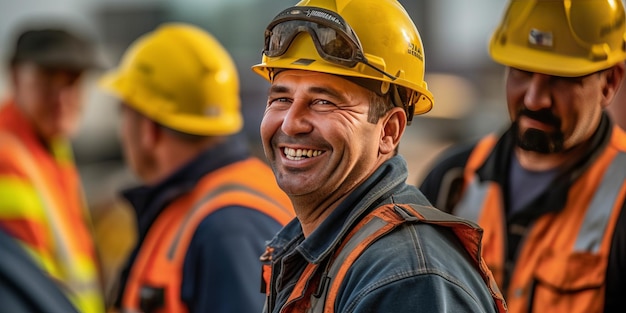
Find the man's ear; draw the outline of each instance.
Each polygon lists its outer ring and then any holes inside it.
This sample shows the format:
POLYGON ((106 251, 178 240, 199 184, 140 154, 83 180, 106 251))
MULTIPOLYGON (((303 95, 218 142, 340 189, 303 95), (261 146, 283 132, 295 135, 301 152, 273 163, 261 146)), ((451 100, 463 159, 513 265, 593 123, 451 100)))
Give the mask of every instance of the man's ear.
POLYGON ((161 139, 163 134, 162 135, 163 130, 158 124, 144 116, 140 114, 140 130, 142 135, 140 141, 140 143, 144 149, 153 149, 157 146, 161 139))
POLYGON ((602 92, 604 100, 602 104, 604 108, 610 104, 617 93, 621 85, 625 70, 625 63, 621 62, 604 71, 605 79, 605 83, 602 92))
POLYGON ((407 124, 406 112, 402 108, 394 107, 385 116, 381 118, 383 122, 381 130, 379 149, 380 154, 393 154, 399 144, 399 143, 407 124))

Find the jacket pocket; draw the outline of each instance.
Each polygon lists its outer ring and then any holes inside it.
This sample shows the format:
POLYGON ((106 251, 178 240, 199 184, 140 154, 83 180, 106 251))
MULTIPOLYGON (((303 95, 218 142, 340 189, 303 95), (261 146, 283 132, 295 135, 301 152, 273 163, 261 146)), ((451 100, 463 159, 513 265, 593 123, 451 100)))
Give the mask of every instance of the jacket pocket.
POLYGON ((531 289, 531 301, 533 305, 532 312, 550 312, 585 313, 602 312, 604 301, 604 287, 607 262, 607 257, 596 254, 586 253, 574 253, 566 254, 555 252, 543 256, 534 272, 534 280, 531 289))

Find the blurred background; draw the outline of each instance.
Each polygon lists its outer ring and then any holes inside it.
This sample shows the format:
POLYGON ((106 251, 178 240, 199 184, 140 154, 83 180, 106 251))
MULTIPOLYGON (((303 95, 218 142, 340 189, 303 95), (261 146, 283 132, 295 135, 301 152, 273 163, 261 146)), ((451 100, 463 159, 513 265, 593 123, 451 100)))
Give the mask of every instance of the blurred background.
MULTIPOLYGON (((409 183, 418 183, 441 151, 453 143, 475 139, 488 132, 502 129, 508 122, 503 91, 503 68, 491 61, 487 53, 487 44, 492 30, 496 27, 505 4, 505 0, 476 0, 472 1, 450 0, 400 0, 417 25, 425 48, 427 81, 436 101, 434 109, 425 115, 416 117, 408 128, 399 151, 409 162, 409 183)), ((167 21, 180 21, 192 23, 212 33, 230 52, 238 66, 246 133, 255 154, 262 156, 258 130, 265 106, 268 83, 251 71, 250 67, 260 61, 264 27, 279 11, 297 2, 292 0, 26 0, 0 0, 0 53, 5 61, 14 42, 14 30, 21 25, 34 21, 54 19, 95 38, 105 61, 112 67, 116 65, 127 46, 140 35, 167 21)), ((80 131, 74 142, 76 160, 85 186, 87 199, 93 214, 97 233, 104 248, 103 256, 108 275, 113 275, 134 240, 132 212, 117 202, 117 191, 135 184, 135 179, 124 165, 117 135, 117 104, 96 86, 97 74, 86 79, 85 110, 80 131)), ((7 92, 6 61, 0 65, 0 96, 5 97, 7 92)))

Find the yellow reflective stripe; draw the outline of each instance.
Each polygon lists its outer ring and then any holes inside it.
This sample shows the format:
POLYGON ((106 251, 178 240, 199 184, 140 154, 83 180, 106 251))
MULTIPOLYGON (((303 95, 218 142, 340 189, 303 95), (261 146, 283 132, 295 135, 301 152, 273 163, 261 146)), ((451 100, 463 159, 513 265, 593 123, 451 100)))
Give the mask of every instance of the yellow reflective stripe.
POLYGON ((62 275, 62 272, 55 258, 48 253, 50 252, 36 249, 26 243, 20 242, 21 245, 40 267, 52 277, 56 279, 61 279, 62 275))
POLYGON ((73 268, 74 274, 79 274, 81 277, 66 277, 69 275, 64 275, 64 271, 61 264, 58 263, 56 259, 43 251, 37 250, 27 245, 22 243, 23 247, 39 266, 59 284, 62 285, 62 289, 75 306, 79 309, 80 312, 100 313, 104 312, 104 303, 102 297, 102 292, 98 280, 98 276, 97 269, 88 257, 82 256, 73 264, 76 268, 73 268))
MULTIPOLYGON (((12 141, 15 152, 20 156, 27 174, 34 184, 30 187, 33 192, 32 198, 41 200, 39 205, 42 217, 51 228, 54 245, 55 256, 49 255, 50 252, 37 250, 32 247, 26 247, 29 252, 49 274, 65 286, 64 290, 76 306, 83 312, 103 313, 105 308, 99 283, 99 278, 95 263, 90 260, 88 256, 78 255, 68 244, 67 238, 71 235, 68 228, 62 228, 66 226, 70 227, 62 217, 58 215, 63 208, 56 207, 52 197, 48 192, 45 181, 37 170, 36 162, 20 141, 11 136, 0 134, 0 140, 12 141), (88 266, 84 263, 93 263, 88 266)), ((72 162, 71 148, 66 142, 58 141, 54 144, 54 155, 60 163, 72 162)), ((83 212, 87 212, 86 207, 83 212)), ((24 216, 23 212, 19 215, 24 216)))
POLYGON ((67 140, 61 139, 53 140, 50 144, 51 153, 58 162, 62 164, 68 164, 66 163, 73 164, 74 162, 74 158, 72 149, 71 145, 67 140))
POLYGON ((91 292, 84 292, 79 295, 74 294, 69 296, 71 302, 78 308, 79 312, 84 313, 105 313, 105 306, 101 296, 99 292, 93 291, 91 292))
POLYGON ((82 277, 96 277, 95 273, 97 273, 96 265, 92 262, 90 257, 83 255, 77 255, 75 262, 75 266, 74 271, 75 272, 82 277))
POLYGON ((35 220, 44 220, 46 215, 45 216, 44 208, 38 193, 32 184, 17 177, 7 176, 0 176, 0 215, 3 219, 12 218, 23 218, 35 220))

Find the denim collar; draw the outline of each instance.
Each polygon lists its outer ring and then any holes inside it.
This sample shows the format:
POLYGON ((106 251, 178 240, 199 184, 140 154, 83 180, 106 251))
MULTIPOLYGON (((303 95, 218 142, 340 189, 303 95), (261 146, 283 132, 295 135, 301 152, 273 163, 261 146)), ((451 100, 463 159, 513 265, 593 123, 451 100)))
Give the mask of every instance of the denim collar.
POLYGON ((294 219, 279 232, 268 245, 274 248, 274 258, 280 258, 283 254, 288 253, 294 249, 300 253, 308 262, 316 264, 320 262, 332 253, 340 243, 342 239, 363 216, 380 205, 396 191, 404 186, 407 178, 408 170, 405 159, 398 155, 385 162, 365 181, 352 192, 306 239, 303 235, 301 225, 298 219, 294 219))

